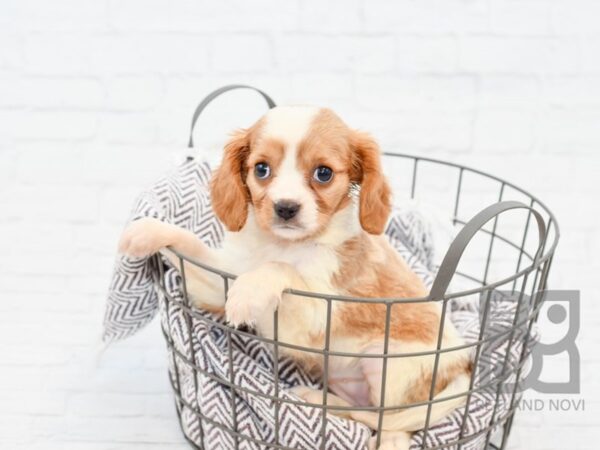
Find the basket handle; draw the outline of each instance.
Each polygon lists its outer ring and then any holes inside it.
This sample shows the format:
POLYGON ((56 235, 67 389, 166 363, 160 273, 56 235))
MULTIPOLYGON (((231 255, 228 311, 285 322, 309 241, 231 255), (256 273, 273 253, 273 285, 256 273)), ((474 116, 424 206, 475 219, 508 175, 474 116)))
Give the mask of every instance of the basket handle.
POLYGON ((190 135, 188 145, 189 148, 193 148, 193 134, 196 121, 204 109, 217 97, 229 91, 237 89, 250 89, 261 95, 265 100, 269 108, 270 109, 276 106, 275 102, 264 92, 252 86, 239 84, 233 84, 224 86, 212 92, 203 99, 194 112, 191 123, 190 135))
POLYGON ((538 226, 539 240, 539 245, 534 257, 534 266, 538 261, 541 258, 546 238, 546 224, 541 214, 531 207, 523 203, 515 201, 504 201, 492 205, 484 209, 473 217, 461 230, 451 244, 443 259, 430 291, 429 298, 433 300, 441 300, 444 296, 453 277, 463 253, 473 237, 488 221, 506 211, 514 209, 527 209, 535 217, 538 226))

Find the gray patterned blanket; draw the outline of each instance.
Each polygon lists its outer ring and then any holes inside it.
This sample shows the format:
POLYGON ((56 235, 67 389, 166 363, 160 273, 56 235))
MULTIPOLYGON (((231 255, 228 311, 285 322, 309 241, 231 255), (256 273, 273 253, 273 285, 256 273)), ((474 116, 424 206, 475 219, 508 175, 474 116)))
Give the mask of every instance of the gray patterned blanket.
MULTIPOLYGON (((291 360, 279 358, 277 386, 273 377, 275 363, 272 350, 266 345, 251 337, 233 335, 229 344, 222 319, 203 311, 191 318, 175 303, 168 306, 160 299, 152 278, 154 267, 147 258, 134 260, 121 257, 116 263, 108 297, 104 325, 104 341, 111 342, 131 336, 152 320, 159 311, 166 337, 173 344, 169 351, 170 373, 175 392, 180 392, 176 402, 184 434, 193 445, 211 450, 235 448, 235 438, 226 429, 235 429, 245 437, 237 437, 240 449, 265 448, 256 441, 278 442, 285 448, 308 449, 321 448, 321 427, 323 423, 321 409, 282 402, 276 421, 273 401, 252 391, 274 397, 277 388, 280 398, 298 400, 288 389, 300 384, 318 388, 321 381, 313 378, 291 360), (197 370, 192 370, 176 353, 196 363, 197 370), (232 390, 226 385, 231 381, 242 389, 232 390), (233 380, 229 370, 233 366, 233 380)), ((414 433, 411 448, 421 448, 424 439, 427 447, 443 446, 461 436, 480 436, 461 447, 464 449, 484 448, 485 431, 494 416, 497 420, 507 414, 511 395, 506 391, 499 392, 491 381, 495 369, 507 359, 509 370, 517 364, 522 353, 517 339, 509 348, 508 335, 500 333, 511 326, 515 308, 511 304, 491 298, 489 317, 493 317, 494 329, 501 337, 487 341, 482 351, 487 362, 477 373, 476 386, 488 383, 490 387, 473 393, 467 413, 462 407, 431 428, 425 437, 423 432, 414 433)), ((192 231, 209 246, 217 247, 223 236, 223 229, 211 209, 208 188, 210 169, 206 162, 190 159, 138 197, 130 220, 150 216, 179 225, 192 231)), ((427 221, 415 210, 396 210, 385 230, 390 242, 428 286, 434 272, 432 238, 427 221)), ((366 449, 372 431, 354 421, 328 416, 326 423, 326 449, 366 449)), ((468 343, 479 339, 480 315, 478 299, 455 299, 451 305, 451 318, 468 343)), ((176 300, 182 301, 181 276, 177 270, 167 265, 163 275, 167 292, 176 300)))

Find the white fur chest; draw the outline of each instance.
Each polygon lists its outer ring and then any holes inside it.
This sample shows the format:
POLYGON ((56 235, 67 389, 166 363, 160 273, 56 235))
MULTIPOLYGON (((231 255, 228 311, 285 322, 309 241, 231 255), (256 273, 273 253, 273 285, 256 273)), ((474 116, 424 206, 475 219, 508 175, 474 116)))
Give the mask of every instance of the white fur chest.
POLYGON ((336 248, 345 241, 361 231, 356 216, 356 212, 353 207, 349 207, 334 216, 328 229, 318 239, 302 242, 282 242, 275 239, 261 230, 257 226, 252 213, 250 213, 245 227, 239 232, 226 234, 222 249, 223 267, 234 274, 240 274, 254 269, 267 262, 284 262, 295 268, 303 279, 311 291, 326 293, 335 293, 331 283, 332 277, 339 269, 339 261, 336 248))
POLYGON ((224 265, 228 271, 238 274, 250 271, 265 263, 272 262, 281 262, 289 264, 297 270, 299 274, 307 284, 309 289, 320 292, 332 292, 331 279, 338 269, 338 261, 335 249, 329 246, 315 243, 296 243, 283 245, 271 242, 263 242, 251 241, 239 242, 240 236, 236 236, 224 243, 224 265))

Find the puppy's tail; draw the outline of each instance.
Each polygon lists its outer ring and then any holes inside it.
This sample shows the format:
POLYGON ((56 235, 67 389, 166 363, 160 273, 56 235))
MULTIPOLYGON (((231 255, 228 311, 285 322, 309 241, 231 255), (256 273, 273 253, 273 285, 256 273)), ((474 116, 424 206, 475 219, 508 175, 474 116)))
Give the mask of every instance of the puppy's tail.
MULTIPOLYGON (((396 413, 386 414, 383 415, 382 430, 389 431, 405 431, 410 432, 417 431, 425 427, 428 404, 409 408, 396 413)), ((455 409, 463 405, 466 400, 466 394, 446 401, 432 403, 430 419, 429 423, 432 425, 441 420, 455 409)), ((435 400, 451 396, 466 392, 469 388, 470 378, 467 374, 462 374, 458 376, 433 398, 435 400)), ((375 430, 378 428, 379 418, 379 414, 367 411, 350 412, 352 419, 363 423, 375 430)))

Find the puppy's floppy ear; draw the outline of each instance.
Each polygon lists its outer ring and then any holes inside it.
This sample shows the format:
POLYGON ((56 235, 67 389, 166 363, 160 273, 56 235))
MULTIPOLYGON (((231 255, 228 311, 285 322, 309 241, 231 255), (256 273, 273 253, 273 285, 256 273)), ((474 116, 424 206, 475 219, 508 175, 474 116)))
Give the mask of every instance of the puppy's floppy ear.
POLYGON ((383 233, 388 218, 391 211, 391 190, 382 172, 379 147, 372 137, 362 132, 352 131, 350 141, 354 152, 353 173, 352 180, 360 185, 359 216, 362 228, 369 233, 377 235, 383 233))
POLYGON ((238 130, 232 136, 224 148, 224 156, 221 164, 213 176, 211 182, 211 199, 213 209, 218 217, 230 231, 239 231, 245 224, 248 213, 249 192, 245 184, 246 170, 244 166, 250 150, 250 135, 249 130, 238 130))

